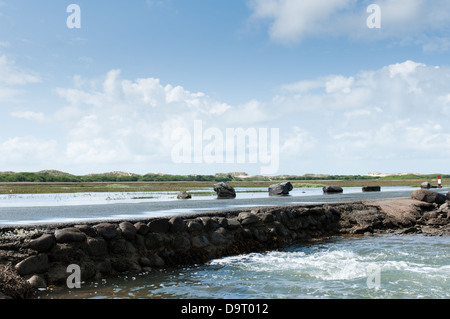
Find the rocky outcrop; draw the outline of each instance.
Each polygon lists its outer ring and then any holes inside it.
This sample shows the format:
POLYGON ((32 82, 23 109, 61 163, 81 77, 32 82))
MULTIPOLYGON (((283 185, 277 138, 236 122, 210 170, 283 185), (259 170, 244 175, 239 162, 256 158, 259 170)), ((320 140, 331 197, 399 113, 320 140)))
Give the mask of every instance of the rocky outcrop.
POLYGON ((205 263, 214 258, 277 249, 306 240, 332 236, 391 233, 402 234, 450 235, 450 211, 448 203, 440 204, 436 201, 428 202, 426 195, 423 200, 411 199, 397 199, 347 203, 266 207, 215 212, 132 221, 54 225, 24 229, 30 234, 22 236, 3 236, 0 228, 0 267, 0 292, 17 298, 27 295, 27 289, 53 285, 65 285, 68 277, 67 267, 74 264, 80 266, 82 281, 96 280, 128 272, 143 272, 155 269, 205 263), (3 269, 3 278, 10 278, 8 286, 1 279, 3 269))
POLYGON ((293 187, 291 183, 289 182, 282 182, 282 183, 270 185, 268 189, 270 197, 271 196, 285 196, 289 195, 289 192, 293 190, 293 187))
POLYGON ((435 203, 440 205, 445 203, 446 201, 446 195, 444 195, 440 193, 428 190, 423 189, 412 191, 411 198, 429 203, 435 203))
POLYGON ((342 193, 343 191, 343 189, 341 187, 337 186, 324 186, 323 188, 323 192, 326 193, 342 193))
POLYGON ((223 182, 221 182, 214 185, 214 190, 217 194, 217 198, 220 199, 236 198, 236 193, 233 187, 223 182))

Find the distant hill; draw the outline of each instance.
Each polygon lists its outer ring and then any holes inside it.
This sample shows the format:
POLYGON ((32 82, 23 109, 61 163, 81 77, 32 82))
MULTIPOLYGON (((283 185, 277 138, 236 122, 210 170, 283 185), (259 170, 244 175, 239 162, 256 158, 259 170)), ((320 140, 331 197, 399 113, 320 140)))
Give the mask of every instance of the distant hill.
POLYGON ((123 177, 140 176, 140 175, 132 173, 119 171, 112 171, 114 172, 109 172, 97 174, 89 174, 85 176, 92 176, 101 175, 108 176, 123 177))
POLYGON ((53 176, 73 176, 73 174, 68 173, 57 170, 42 170, 36 173, 41 174, 47 174, 53 176))
POLYGON ((269 176, 255 175, 251 176, 244 172, 220 173, 213 175, 200 175, 196 174, 184 175, 177 175, 158 173, 149 173, 144 175, 140 175, 128 172, 116 171, 96 174, 80 175, 75 175, 57 170, 50 169, 37 172, 0 172, 0 182, 134 182, 138 181, 145 182, 161 182, 194 181, 222 182, 245 181, 306 181, 319 180, 344 181, 367 180, 436 180, 438 175, 443 179, 450 179, 450 175, 446 174, 420 174, 400 173, 392 174, 370 173, 366 175, 335 175, 319 174, 287 175, 269 176))

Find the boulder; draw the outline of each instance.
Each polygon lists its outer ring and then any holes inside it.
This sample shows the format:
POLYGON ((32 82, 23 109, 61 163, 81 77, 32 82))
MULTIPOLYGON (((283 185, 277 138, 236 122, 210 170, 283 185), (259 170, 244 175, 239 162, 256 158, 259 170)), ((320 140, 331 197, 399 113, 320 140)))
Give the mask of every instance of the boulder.
POLYGON ((323 188, 323 192, 326 193, 342 193, 343 191, 343 189, 341 187, 337 186, 324 186, 323 188))
POLYGON ((217 194, 217 198, 220 199, 235 198, 236 196, 236 194, 234 188, 223 182, 221 182, 219 183, 214 185, 214 190, 217 194))
POLYGON ((155 219, 157 220, 153 220, 148 223, 148 231, 150 232, 165 233, 169 231, 169 220, 167 219, 155 219))
POLYGON ((191 199, 192 195, 191 197, 191 194, 190 194, 185 191, 180 191, 177 195, 177 199, 191 199))
POLYGON ((28 247, 39 252, 44 252, 49 250, 53 246, 55 242, 55 238, 53 234, 44 234, 38 238, 31 240, 28 247))
POLYGON ((32 275, 34 276, 30 277, 27 281, 31 286, 32 287, 36 289, 45 288, 47 288, 47 284, 45 280, 42 276, 38 275, 32 275))
POLYGON ((276 196, 284 196, 289 195, 289 193, 293 188, 292 184, 289 182, 282 182, 284 183, 274 184, 269 186, 269 195, 276 196))
POLYGON ((259 222, 259 218, 256 215, 249 212, 243 212, 238 215, 237 219, 241 224, 242 225, 248 225, 253 224, 259 222))
POLYGON ((49 264, 48 256, 45 254, 39 254, 41 255, 31 256, 23 260, 16 265, 15 268, 20 275, 22 276, 40 273, 47 271, 49 264))
POLYGON ((145 235, 149 232, 149 228, 148 225, 142 222, 138 222, 134 224, 134 228, 135 227, 138 234, 145 235))
POLYGON ((217 229, 220 227, 219 223, 210 217, 200 217, 201 222, 202 220, 203 228, 207 232, 216 230, 217 229))
POLYGON ((94 227, 99 235, 105 239, 107 240, 112 239, 119 235, 119 233, 115 225, 108 223, 100 223, 94 227))
POLYGON ((427 189, 431 188, 431 184, 428 182, 424 182, 421 184, 421 188, 423 189, 427 189))
POLYGON ((136 249, 132 243, 127 240, 119 237, 115 239, 108 242, 108 248, 111 253, 128 257, 133 255, 136 251, 136 249))
POLYGON ((59 229, 55 231, 55 236, 57 243, 81 242, 86 240, 86 235, 77 228, 65 228, 63 229, 59 229))
POLYGON ((364 186, 363 188, 362 186, 362 191, 365 192, 379 192, 381 191, 381 187, 379 186, 364 186))
POLYGON ((87 250, 90 255, 95 257, 107 255, 108 251, 107 245, 106 241, 102 238, 88 238, 87 243, 87 250))
POLYGON ((227 244, 228 240, 227 239, 223 234, 223 233, 218 231, 214 231, 210 236, 210 240, 212 244, 217 245, 223 245, 227 244))
POLYGON ((209 242, 206 236, 202 235, 201 236, 197 236, 193 237, 191 241, 193 249, 194 248, 203 248, 208 246, 209 244, 209 242))
POLYGON ((190 220, 189 222, 188 220, 187 227, 188 231, 193 232, 201 232, 203 228, 203 225, 201 221, 199 220, 190 220))
POLYGON ((419 189, 412 192, 411 197, 413 199, 429 203, 435 203, 440 205, 445 203, 446 201, 446 196, 440 193, 428 190, 423 189, 419 189))
POLYGON ((82 232, 86 234, 88 236, 92 237, 96 237, 97 235, 97 233, 95 229, 91 226, 87 225, 75 225, 74 227, 78 229, 82 232))
POLYGON ((169 230, 174 233, 179 232, 185 231, 187 227, 185 221, 180 217, 177 216, 172 218, 169 221, 169 230))
POLYGON ((152 267, 157 268, 161 268, 166 266, 165 262, 159 255, 155 254, 147 257, 149 261, 149 266, 152 267))
POLYGON ((450 190, 446 195, 447 202, 448 201, 450 201, 450 190))
POLYGON ((122 221, 119 225, 119 228, 124 238, 131 241, 134 240, 136 235, 137 231, 134 225, 127 221, 123 222, 122 221))
POLYGON ((241 227, 241 225, 239 221, 235 219, 227 219, 227 222, 228 226, 226 226, 230 229, 235 229, 241 227))

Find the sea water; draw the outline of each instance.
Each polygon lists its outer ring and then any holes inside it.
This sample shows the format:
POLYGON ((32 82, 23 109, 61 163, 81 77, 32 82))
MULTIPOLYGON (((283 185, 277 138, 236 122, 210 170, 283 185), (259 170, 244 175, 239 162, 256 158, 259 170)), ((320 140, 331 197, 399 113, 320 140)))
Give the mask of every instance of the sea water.
POLYGON ((204 299, 341 299, 345 298, 370 299, 374 298, 393 299, 450 299, 450 237, 431 237, 419 235, 380 235, 345 238, 338 238, 299 244, 275 251, 234 256, 212 260, 206 264, 170 270, 156 270, 151 272, 104 279, 90 283, 84 283, 80 289, 66 289, 40 292, 38 298, 105 299, 115 298, 126 299, 204 299))

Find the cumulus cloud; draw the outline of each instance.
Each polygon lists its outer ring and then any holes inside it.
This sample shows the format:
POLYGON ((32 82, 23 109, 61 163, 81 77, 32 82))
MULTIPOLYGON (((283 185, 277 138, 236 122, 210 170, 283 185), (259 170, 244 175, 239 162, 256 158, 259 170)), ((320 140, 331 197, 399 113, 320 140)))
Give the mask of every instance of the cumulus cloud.
POLYGON ((180 127, 191 128, 195 119, 213 120, 228 110, 230 106, 212 99, 203 93, 199 92, 193 93, 180 86, 164 85, 157 78, 142 78, 134 80, 121 79, 120 70, 110 70, 101 82, 96 81, 84 80, 79 77, 74 78, 77 88, 59 88, 55 91, 69 104, 55 113, 56 117, 63 120, 70 128, 67 133, 67 139, 66 156, 77 163, 122 163, 131 162, 135 163, 170 162, 170 151, 174 143, 171 139, 171 132, 180 127))
POLYGON ((280 128, 280 157, 285 161, 292 161, 301 156, 315 157, 310 152, 316 152, 322 156, 343 160, 402 158, 407 154, 415 156, 422 152, 433 152, 439 156, 446 156, 450 151, 447 143, 450 139, 447 120, 450 107, 450 91, 446 85, 450 72, 448 67, 431 66, 412 61, 391 64, 376 70, 367 70, 351 76, 331 75, 305 81, 283 85, 279 94, 269 101, 252 100, 246 103, 231 106, 212 99, 203 93, 192 93, 180 86, 164 85, 156 78, 137 79, 133 81, 121 79, 119 70, 110 71, 95 91, 92 87, 79 89, 58 89, 59 94, 71 104, 61 114, 73 114, 73 124, 68 133, 67 156, 79 162, 137 162, 170 161, 171 150, 175 142, 171 138, 172 132, 178 128, 186 128, 192 131, 194 120, 202 120, 205 130, 212 127, 224 131, 228 127, 280 128))
MULTIPOLYGON (((333 163, 334 167, 347 166, 363 169, 368 166, 377 167, 377 162, 388 161, 394 171, 422 171, 422 167, 412 167, 413 163, 423 165, 426 158, 428 163, 440 162, 441 168, 450 154, 450 121, 448 116, 450 111, 450 90, 447 84, 450 77, 450 68, 445 66, 436 66, 410 61, 405 61, 385 66, 379 69, 362 71, 351 76, 331 75, 283 85, 280 89, 281 94, 274 98, 271 105, 276 105, 278 114, 282 113, 285 126, 292 136, 286 137, 284 151, 295 150, 291 153, 285 152, 282 156, 291 156, 299 161, 299 165, 308 163, 305 158, 316 159, 305 169, 312 170, 321 163, 325 165, 333 163)), ((437 163, 432 169, 438 169, 437 163)))
POLYGON ((21 137, 11 137, 0 143, 0 162, 3 167, 16 167, 20 165, 26 166, 32 160, 34 165, 39 166, 43 164, 45 165, 49 159, 57 157, 57 141, 52 139, 52 140, 39 139, 33 136, 25 136, 21 137))
POLYGON ((22 87, 27 84, 34 83, 38 83, 42 81, 39 76, 30 71, 24 70, 17 66, 14 60, 10 59, 5 55, 0 55, 0 101, 11 101, 13 97, 19 95, 22 91, 22 87))
POLYGON ((338 0, 252 0, 247 3, 252 12, 251 21, 268 23, 268 34, 273 41, 287 44, 298 43, 308 38, 326 35, 342 36, 366 41, 388 39, 393 39, 403 42, 419 43, 427 50, 444 50, 448 48, 449 39, 446 35, 450 22, 450 3, 445 0, 428 1, 416 0, 380 0, 375 3, 381 8, 381 28, 375 31, 367 27, 367 20, 371 14, 367 12, 367 7, 374 1, 338 0), (443 35, 436 35, 442 31, 443 35))
MULTIPOLYGON (((201 120, 204 132, 226 132, 226 128, 272 128, 279 129, 279 174, 289 168, 300 172, 321 170, 317 165, 352 163, 371 170, 378 161, 402 161, 408 162, 422 158, 445 161, 450 155, 450 124, 448 118, 450 111, 449 67, 428 65, 413 61, 404 61, 373 70, 366 70, 349 76, 335 74, 282 85, 278 94, 268 101, 252 100, 236 105, 230 105, 215 100, 201 92, 191 92, 179 85, 163 84, 158 78, 123 79, 119 70, 112 70, 100 79, 87 79, 76 76, 72 87, 55 89, 64 103, 53 112, 16 111, 9 114, 14 117, 36 121, 36 125, 53 124, 61 126, 60 136, 52 137, 11 136, 0 141, 0 163, 7 166, 14 162, 39 161, 62 169, 61 162, 68 166, 65 170, 82 169, 86 172, 125 169, 140 173, 153 171, 155 167, 165 167, 168 173, 177 168, 171 157, 173 148, 180 140, 173 140, 173 133, 181 128, 192 134, 195 122, 201 120)), ((247 167, 250 173, 259 173, 259 164, 253 164, 254 171, 247 167)), ((235 171, 234 165, 221 169, 235 171)), ((399 167, 399 172, 407 169, 399 167)))

